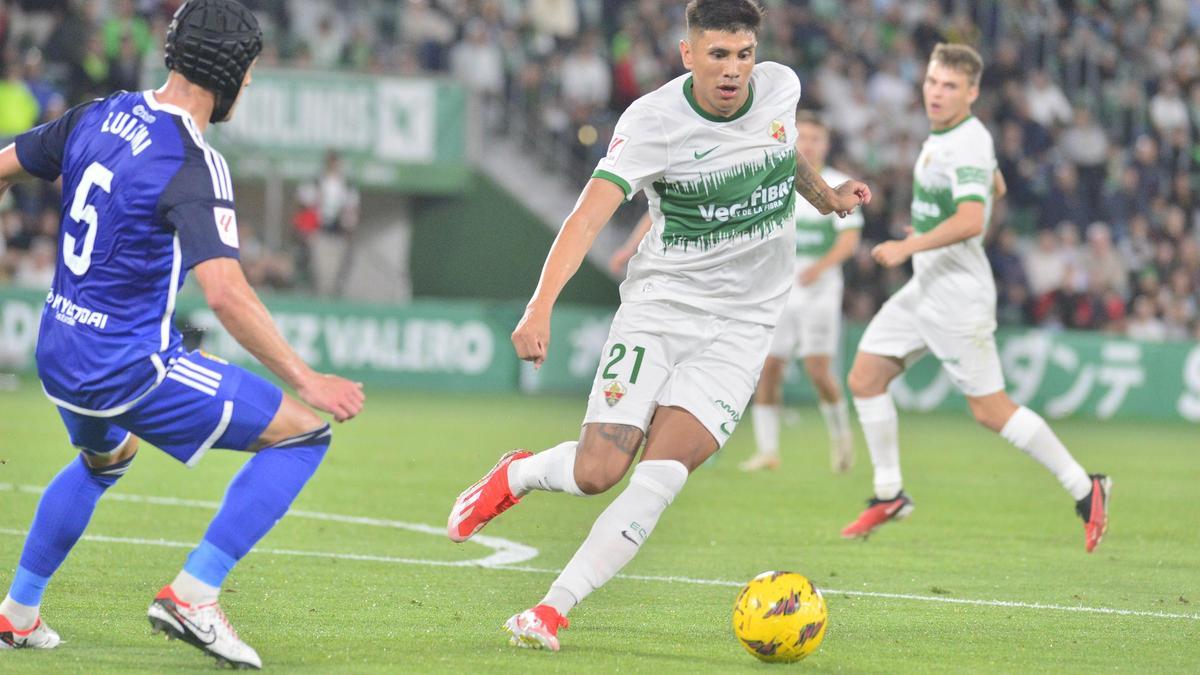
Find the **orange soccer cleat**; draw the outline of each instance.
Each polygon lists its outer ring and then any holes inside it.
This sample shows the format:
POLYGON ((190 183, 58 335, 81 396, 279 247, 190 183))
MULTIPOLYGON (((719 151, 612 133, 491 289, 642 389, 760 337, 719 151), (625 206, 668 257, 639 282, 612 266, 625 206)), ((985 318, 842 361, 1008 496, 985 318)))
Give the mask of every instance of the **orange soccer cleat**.
POLYGON ((513 450, 503 455, 494 467, 477 482, 461 493, 456 500, 448 519, 447 533, 451 540, 460 543, 466 541, 485 526, 491 520, 519 502, 520 498, 513 495, 509 485, 507 473, 509 465, 513 462, 531 456, 531 452, 524 450, 513 450))
POLYGON ((1091 474, 1092 490, 1087 496, 1077 502, 1076 511, 1083 520, 1085 529, 1085 549, 1090 554, 1100 543, 1107 529, 1109 517, 1108 504, 1113 483, 1111 479, 1103 474, 1091 474))
POLYGON ((868 508, 861 513, 855 521, 845 527, 841 532, 842 538, 864 538, 884 524, 892 520, 899 520, 908 516, 915 508, 912 499, 901 490, 893 499, 885 500, 872 497, 868 502, 868 508))

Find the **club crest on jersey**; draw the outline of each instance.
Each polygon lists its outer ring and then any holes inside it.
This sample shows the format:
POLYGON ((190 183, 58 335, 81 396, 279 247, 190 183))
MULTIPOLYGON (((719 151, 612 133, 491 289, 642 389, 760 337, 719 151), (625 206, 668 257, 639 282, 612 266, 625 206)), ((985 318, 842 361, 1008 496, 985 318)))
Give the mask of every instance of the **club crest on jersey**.
POLYGON ((233 248, 239 248, 239 244, 237 228, 236 215, 233 209, 222 207, 213 207, 213 213, 220 240, 225 244, 233 248))
POLYGON ((611 407, 617 405, 627 392, 627 389, 619 382, 615 380, 603 389, 606 403, 611 407))
POLYGON ((787 143, 787 135, 786 128, 783 122, 777 119, 771 122, 770 129, 770 136, 780 143, 787 143))

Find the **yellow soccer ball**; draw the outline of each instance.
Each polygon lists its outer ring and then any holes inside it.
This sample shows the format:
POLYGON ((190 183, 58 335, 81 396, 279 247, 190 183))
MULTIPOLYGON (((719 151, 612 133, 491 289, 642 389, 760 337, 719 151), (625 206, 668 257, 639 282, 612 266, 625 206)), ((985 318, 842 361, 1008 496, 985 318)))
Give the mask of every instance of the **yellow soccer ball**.
POLYGON ((809 579, 794 572, 763 572, 743 587, 735 602, 732 620, 733 630, 743 648, 758 659, 768 662, 792 662, 801 660, 816 650, 824 637, 828 622, 827 605, 821 593, 809 579))

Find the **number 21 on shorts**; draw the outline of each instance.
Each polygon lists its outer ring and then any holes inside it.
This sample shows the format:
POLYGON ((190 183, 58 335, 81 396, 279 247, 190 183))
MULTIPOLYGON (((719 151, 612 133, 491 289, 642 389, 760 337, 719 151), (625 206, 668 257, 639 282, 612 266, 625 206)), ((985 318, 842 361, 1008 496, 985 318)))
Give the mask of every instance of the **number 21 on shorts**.
POLYGON ((606 380, 617 379, 618 375, 613 370, 625 357, 629 353, 634 354, 634 360, 629 377, 629 384, 636 384, 645 353, 645 348, 641 346, 635 346, 629 349, 623 343, 614 343, 609 352, 609 360, 603 369, 601 377, 606 380))

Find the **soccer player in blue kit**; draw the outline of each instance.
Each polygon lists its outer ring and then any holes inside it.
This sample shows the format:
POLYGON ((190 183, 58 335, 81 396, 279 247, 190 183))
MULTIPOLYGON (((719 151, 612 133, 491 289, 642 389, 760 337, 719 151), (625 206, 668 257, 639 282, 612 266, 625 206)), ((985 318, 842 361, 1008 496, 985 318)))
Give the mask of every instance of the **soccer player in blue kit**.
POLYGON ((40 617, 39 608, 46 585, 84 531, 100 497, 128 470, 142 438, 191 467, 212 447, 255 453, 230 483, 219 511, 175 579, 158 593, 147 611, 151 626, 234 666, 260 668, 260 656, 238 637, 218 605, 219 590, 228 572, 280 519, 321 462, 332 439, 329 425, 306 406, 255 374, 200 351, 186 352, 173 322, 176 294, 190 269, 215 315, 242 346, 295 391, 301 401, 344 422, 360 413, 365 399, 360 384, 311 370, 285 341, 240 270, 232 185, 225 160, 201 136, 208 124, 229 120, 263 44, 255 15, 233 0, 191 0, 177 10, 166 37, 167 82, 156 91, 122 92, 75 107, 57 120, 23 134, 0 152, 0 193, 21 178, 62 179, 61 252, 41 320, 36 360, 43 389, 60 413, 73 446, 82 452, 49 483, 41 498, 8 594, 0 605, 0 648, 54 648, 61 639, 40 617))

